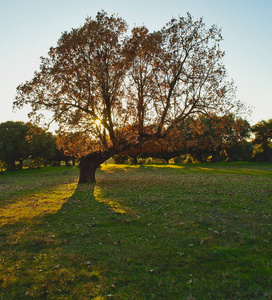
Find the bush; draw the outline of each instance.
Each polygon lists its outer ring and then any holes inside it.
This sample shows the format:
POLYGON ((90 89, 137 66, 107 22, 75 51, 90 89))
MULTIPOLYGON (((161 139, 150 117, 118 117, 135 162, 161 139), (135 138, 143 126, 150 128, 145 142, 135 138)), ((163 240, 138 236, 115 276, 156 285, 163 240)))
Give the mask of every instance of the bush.
POLYGON ((180 157, 182 156, 177 156, 179 157, 175 157, 173 160, 175 164, 177 164, 183 162, 182 158, 180 157))
POLYGON ((5 169, 6 171, 6 163, 4 161, 0 161, 0 172, 4 171, 5 169))
POLYGON ((254 147, 252 160, 255 161, 261 162, 268 161, 272 161, 272 148, 269 147, 265 147, 259 144, 255 145, 254 147))
POLYGON ((184 161, 185 164, 189 163, 193 163, 193 158, 189 153, 184 161))
POLYGON ((142 158, 139 158, 138 161, 139 164, 141 165, 145 164, 146 160, 142 158))
POLYGON ((126 155, 116 155, 112 157, 113 160, 115 164, 125 164, 128 160, 128 156, 126 155))
POLYGON ((146 164, 152 164, 153 163, 153 159, 151 157, 146 159, 146 164))

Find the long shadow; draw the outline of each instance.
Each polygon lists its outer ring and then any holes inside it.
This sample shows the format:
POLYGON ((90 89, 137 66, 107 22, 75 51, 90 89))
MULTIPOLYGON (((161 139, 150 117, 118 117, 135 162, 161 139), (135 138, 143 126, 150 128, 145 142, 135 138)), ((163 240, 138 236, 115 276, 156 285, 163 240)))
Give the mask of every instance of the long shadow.
POLYGON ((93 231, 100 227, 106 229, 104 224, 106 217, 107 207, 104 203, 95 201, 94 194, 95 185, 84 185, 76 188, 72 196, 64 203, 59 211, 28 220, 17 221, 1 226, 0 231, 0 299, 27 299, 32 298, 39 299, 55 297, 71 297, 75 289, 84 290, 88 287, 89 292, 93 297, 98 296, 103 289, 104 285, 103 269, 98 265, 99 257, 90 253, 97 252, 101 242, 93 231))
POLYGON ((0 299, 42 299, 63 297, 70 298, 75 292, 80 299, 81 292, 84 298, 88 294, 90 298, 111 293, 112 286, 107 281, 106 275, 108 267, 113 261, 122 259, 123 255, 120 249, 123 245, 120 236, 127 232, 131 220, 127 220, 129 213, 126 208, 111 199, 107 199, 99 185, 85 184, 77 186, 70 198, 64 200, 61 209, 43 213, 30 219, 17 219, 0 227, 0 299))
MULTIPOLYGON (((222 232, 210 232, 208 226, 218 226, 217 209, 213 215, 200 210, 191 211, 191 202, 187 197, 183 202, 174 194, 175 177, 159 187, 152 176, 145 179, 146 169, 134 175, 115 172, 115 179, 108 180, 108 175, 104 174, 98 185, 80 185, 75 188, 73 195, 66 200, 59 210, 24 222, 10 223, 0 227, 0 299, 96 299, 144 299, 181 299, 181 293, 186 294, 190 292, 190 278, 184 277, 180 284, 180 278, 195 268, 201 273, 201 269, 195 266, 202 263, 213 271, 219 269, 218 274, 225 269, 225 265, 220 269, 221 257, 225 258, 226 266, 230 264, 229 257, 222 249, 228 249, 232 245, 237 248, 241 271, 243 266, 250 263, 249 259, 241 260, 246 251, 240 250, 242 246, 239 239, 235 240, 222 232), (201 213, 203 222, 201 227, 197 221, 201 213), (132 297, 124 297, 124 290, 132 297), (133 210, 139 209, 139 216, 133 210), (217 252, 218 245, 223 246, 217 252), (211 259, 214 253, 219 255, 211 259), (108 298, 107 295, 116 295, 108 298)), ((191 194, 196 205, 210 209, 209 205, 203 204, 202 196, 191 194)), ((227 214, 220 224, 225 227, 228 223, 227 214)), ((235 264, 239 264, 239 260, 235 258, 235 264)), ((199 280, 205 275, 199 274, 199 280)), ((253 268, 254 260, 249 268, 253 268)), ((265 225, 268 219, 263 219, 265 225)), ((258 272, 262 276, 266 273, 258 272)))

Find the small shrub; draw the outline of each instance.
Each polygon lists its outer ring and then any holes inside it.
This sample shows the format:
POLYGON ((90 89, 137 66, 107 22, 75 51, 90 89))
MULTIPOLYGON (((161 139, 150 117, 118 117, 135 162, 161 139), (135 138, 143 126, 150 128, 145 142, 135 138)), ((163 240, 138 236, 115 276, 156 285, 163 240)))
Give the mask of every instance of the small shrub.
POLYGON ((6 168, 6 163, 4 161, 0 161, 0 172, 3 172, 6 168))
POLYGON ((159 164, 166 164, 166 160, 162 158, 154 158, 153 156, 152 161, 152 163, 159 164))
POLYGON ((151 157, 147 159, 146 160, 146 164, 152 164, 153 160, 151 157))
POLYGON ((192 163, 193 163, 193 157, 192 159, 191 155, 187 155, 186 159, 184 161, 185 164, 192 163))
POLYGON ((131 165, 134 164, 134 161, 132 157, 129 157, 127 161, 129 162, 127 163, 131 165))
POLYGON ((112 157, 113 160, 115 164, 125 164, 128 159, 128 156, 126 155, 116 155, 112 157))
POLYGON ((177 156, 179 157, 175 157, 173 160, 175 164, 181 163, 182 161, 182 160, 181 156, 177 156))
POLYGON ((139 160, 138 158, 138 163, 141 165, 145 164, 146 160, 142 158, 140 158, 139 160))

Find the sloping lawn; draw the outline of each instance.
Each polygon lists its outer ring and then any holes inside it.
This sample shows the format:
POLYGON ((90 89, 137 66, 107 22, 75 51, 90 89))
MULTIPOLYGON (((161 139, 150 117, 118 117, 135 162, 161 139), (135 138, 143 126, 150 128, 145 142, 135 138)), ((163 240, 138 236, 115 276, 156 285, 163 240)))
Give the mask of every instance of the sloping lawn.
POLYGON ((0 299, 168 299, 272 299, 272 164, 244 163, 221 163, 219 164, 157 165, 136 166, 132 165, 103 165, 97 174, 97 184, 77 186, 78 172, 77 168, 55 167, 0 174, 0 299))

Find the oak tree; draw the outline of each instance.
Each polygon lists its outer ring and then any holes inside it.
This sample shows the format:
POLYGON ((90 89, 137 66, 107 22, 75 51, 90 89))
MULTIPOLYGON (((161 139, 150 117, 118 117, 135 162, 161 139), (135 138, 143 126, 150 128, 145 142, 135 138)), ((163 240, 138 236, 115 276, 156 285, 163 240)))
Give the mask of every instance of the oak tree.
POLYGON ((0 124, 0 160, 5 161, 7 165, 7 170, 14 171, 16 168, 16 162, 19 162, 19 168, 21 169, 23 166, 23 161, 26 159, 41 159, 41 158, 49 160, 53 158, 54 154, 55 146, 55 140, 51 132, 47 132, 41 128, 30 123, 8 121, 0 124))
POLYGON ((149 157, 160 158, 165 160, 167 164, 169 164, 169 160, 180 155, 184 153, 185 147, 184 149, 185 145, 184 139, 181 135, 181 131, 176 128, 171 128, 173 129, 169 132, 168 132, 166 136, 162 138, 158 138, 154 137, 153 139, 149 140, 143 144, 142 151, 142 155, 145 157, 149 157))
POLYGON ((231 114, 220 116, 213 114, 209 115, 203 115, 196 118, 192 118, 187 124, 187 128, 183 128, 181 132, 186 138, 186 152, 190 154, 192 157, 200 162, 204 161, 207 157, 212 156, 212 161, 217 161, 222 160, 222 153, 224 153, 225 159, 232 160, 240 160, 243 156, 240 150, 245 146, 247 138, 249 138, 250 126, 248 122, 240 117, 236 117, 231 114))
POLYGON ((270 119, 266 121, 265 120, 261 120, 261 121, 252 126, 252 132, 254 135, 253 143, 255 144, 254 155, 253 159, 255 160, 264 161, 271 161, 272 159, 272 119, 270 119))
POLYGON ((32 124, 28 123, 27 124, 28 128, 29 128, 26 134, 25 138, 27 142, 28 146, 28 157, 33 160, 33 159, 37 159, 38 160, 42 159, 45 161, 51 161, 55 155, 56 145, 56 143, 55 138, 51 132, 48 132, 44 130, 44 129, 32 124))
POLYGON ((225 52, 220 50, 219 45, 222 39, 221 32, 216 26, 206 27, 202 19, 196 20, 188 13, 186 17, 174 18, 159 31, 150 33, 146 27, 135 27, 130 36, 126 34, 128 27, 125 21, 120 17, 101 11, 94 18, 87 18, 85 24, 79 28, 63 33, 56 47, 51 47, 47 57, 42 59, 40 69, 31 81, 21 84, 17 89, 17 94, 14 104, 16 108, 28 104, 32 107, 31 117, 40 117, 40 112, 50 110, 53 114, 53 120, 59 124, 60 131, 72 133, 79 132, 88 138, 88 148, 81 157, 79 183, 95 181, 95 172, 98 166, 112 156, 132 148, 140 147, 142 143, 155 138, 164 138, 174 128, 181 125, 188 117, 210 112, 222 112, 238 108, 235 100, 233 83, 226 80, 226 71, 222 61, 225 52))
POLYGON ((0 124, 0 160, 5 161, 7 165, 7 170, 11 171, 15 171, 16 167, 16 161, 20 161, 20 167, 22 167, 23 160, 25 160, 29 155, 28 143, 26 139, 27 131, 28 133, 29 128, 24 122, 18 122, 8 121, 0 124))

